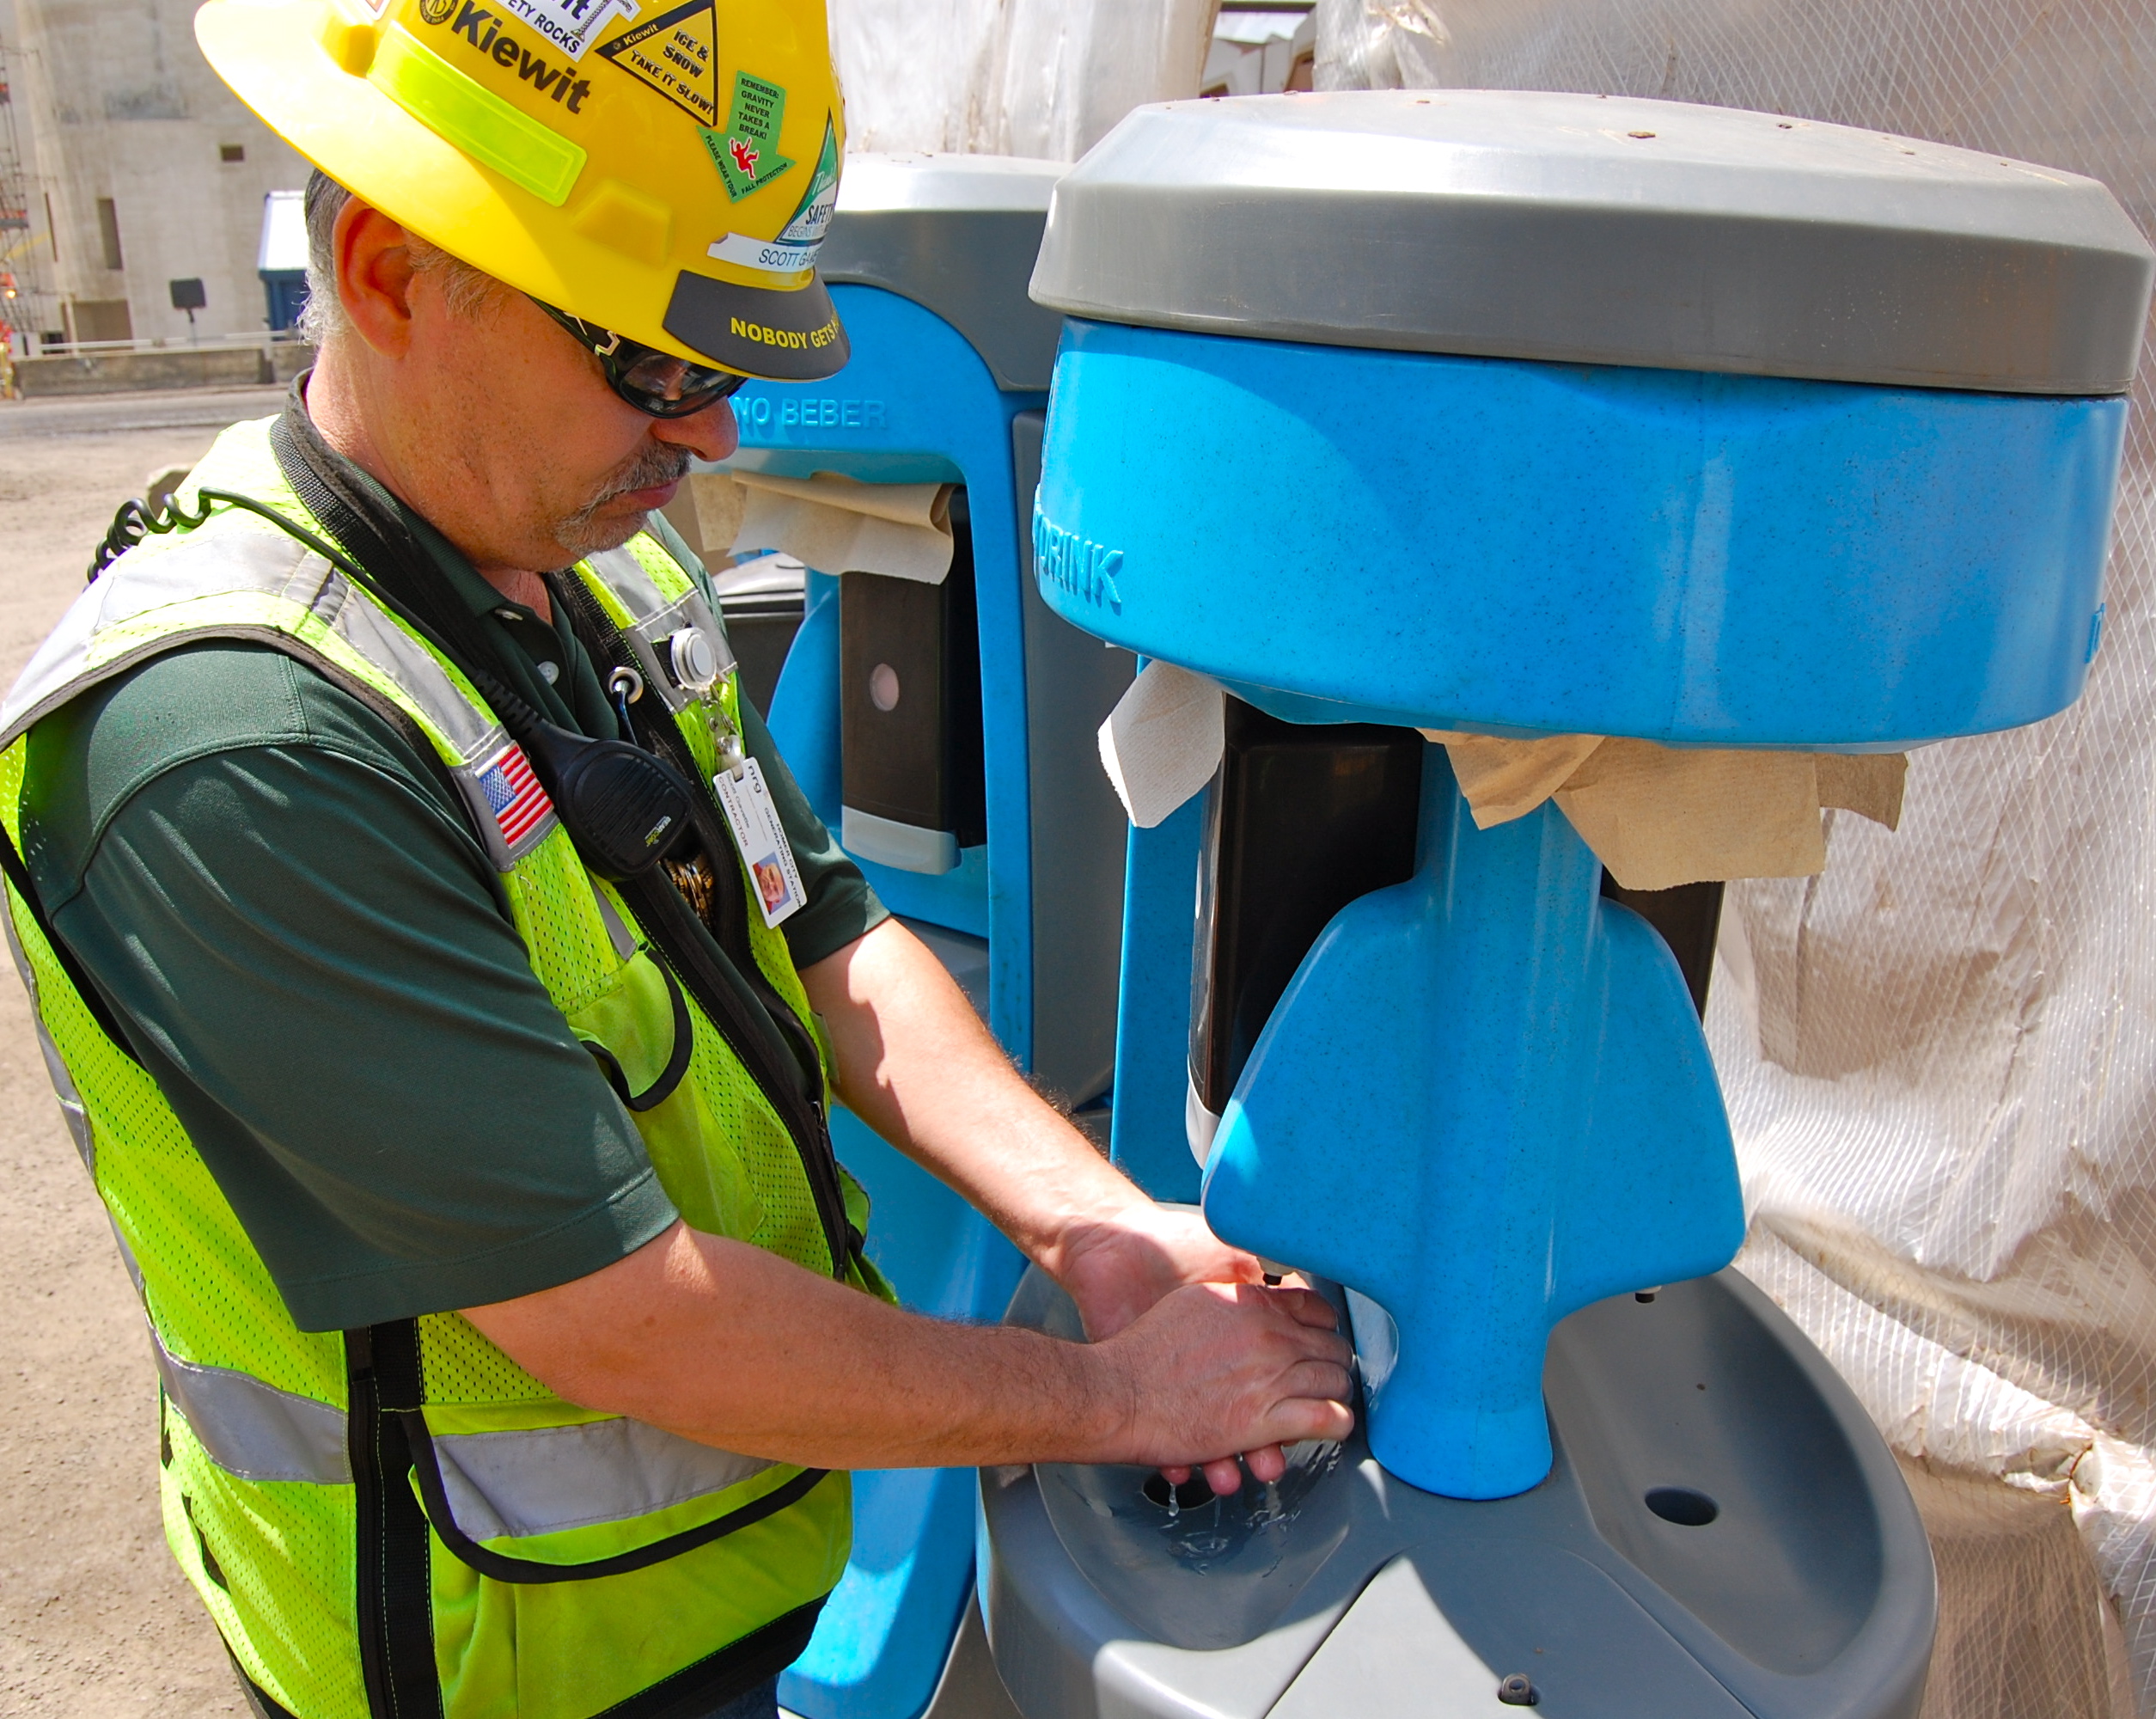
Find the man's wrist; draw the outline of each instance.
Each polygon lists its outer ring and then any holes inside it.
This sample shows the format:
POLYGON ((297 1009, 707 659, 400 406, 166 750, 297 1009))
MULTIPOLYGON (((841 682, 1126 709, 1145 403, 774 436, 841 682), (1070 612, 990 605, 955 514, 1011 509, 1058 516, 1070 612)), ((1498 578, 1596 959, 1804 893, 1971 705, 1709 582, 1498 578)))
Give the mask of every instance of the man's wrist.
POLYGON ((1136 1383, 1124 1355, 1116 1348, 1103 1344, 1067 1343, 1061 1344, 1072 1368, 1070 1402, 1080 1405, 1070 1431, 1077 1436, 1072 1460, 1086 1462, 1127 1460, 1136 1442, 1139 1402, 1136 1383))
POLYGON ((1121 1174, 1104 1164, 1102 1167, 1112 1182, 1080 1190, 1056 1214, 1052 1225, 1045 1225, 1038 1245, 1026 1250, 1038 1264, 1060 1282, 1065 1282, 1072 1268, 1090 1250, 1129 1230, 1133 1217, 1153 1209, 1153 1202, 1121 1174))

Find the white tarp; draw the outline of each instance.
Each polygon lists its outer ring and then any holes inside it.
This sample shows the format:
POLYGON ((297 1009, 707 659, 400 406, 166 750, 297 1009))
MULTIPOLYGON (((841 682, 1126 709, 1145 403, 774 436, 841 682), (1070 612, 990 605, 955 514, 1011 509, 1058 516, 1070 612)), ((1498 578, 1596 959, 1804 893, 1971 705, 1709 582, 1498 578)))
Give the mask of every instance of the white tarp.
POLYGON ((864 151, 956 151, 1075 160, 1135 105, 1196 95, 1211 41, 1218 0, 830 0, 834 50, 846 95, 849 149, 864 151))
MULTIPOLYGON (((2156 1711, 2156 358, 2143 358, 2109 578, 2104 648, 2076 708, 2032 730, 1929 748, 1913 755, 1900 833, 1832 813, 1824 876, 1732 885, 1707 1025, 1738 1141, 1754 1228, 1741 1264, 1794 1314, 1854 1384, 1909 1470, 1941 1566, 1943 1626, 1926 1719, 2028 1719, 2156 1711)), ((2106 181, 2147 231, 2156 228, 2156 4, 2137 0, 1319 0, 1318 86, 1518 87, 1643 95, 1759 108, 1920 136, 2087 173, 2106 181)))

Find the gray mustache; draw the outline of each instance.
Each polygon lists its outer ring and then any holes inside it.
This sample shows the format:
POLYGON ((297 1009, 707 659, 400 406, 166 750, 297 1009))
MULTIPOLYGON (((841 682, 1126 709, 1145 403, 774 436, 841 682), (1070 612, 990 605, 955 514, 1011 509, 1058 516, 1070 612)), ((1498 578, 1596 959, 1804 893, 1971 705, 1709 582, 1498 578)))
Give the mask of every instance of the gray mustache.
POLYGON ((684 448, 654 444, 641 451, 616 473, 590 505, 594 508, 615 497, 633 491, 678 481, 687 474, 693 456, 684 448))

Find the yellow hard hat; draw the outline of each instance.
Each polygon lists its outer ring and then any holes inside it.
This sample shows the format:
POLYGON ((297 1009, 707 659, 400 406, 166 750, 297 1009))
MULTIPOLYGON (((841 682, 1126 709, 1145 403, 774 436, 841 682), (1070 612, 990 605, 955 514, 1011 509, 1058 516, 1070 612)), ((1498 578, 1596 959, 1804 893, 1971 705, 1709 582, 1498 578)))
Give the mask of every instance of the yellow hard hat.
POLYGON ((449 254, 583 321, 684 358, 774 380, 821 380, 845 364, 850 346, 813 262, 836 202, 844 125, 821 0, 209 0, 196 15, 196 36, 209 63, 274 132, 359 198, 449 254))

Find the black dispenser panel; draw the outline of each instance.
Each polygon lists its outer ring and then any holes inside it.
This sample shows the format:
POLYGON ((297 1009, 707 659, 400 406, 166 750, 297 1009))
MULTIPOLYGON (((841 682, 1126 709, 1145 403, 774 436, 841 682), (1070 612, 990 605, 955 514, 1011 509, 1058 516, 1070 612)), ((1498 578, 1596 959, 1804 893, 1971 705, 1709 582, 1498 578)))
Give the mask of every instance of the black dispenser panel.
POLYGON ((1190 1065, 1193 1087, 1201 1104, 1216 1116, 1223 1110, 1261 1031, 1302 959, 1330 919, 1350 901, 1373 890, 1407 881, 1414 872, 1424 740, 1413 730, 1365 725, 1309 726, 1282 722, 1231 697, 1226 707, 1226 744, 1220 771, 1210 791, 1194 941, 1190 1065))
POLYGON ((1639 914, 1658 933, 1677 958, 1698 1012, 1703 1019, 1725 886, 1719 881, 1688 884, 1655 891, 1623 889, 1605 870, 1602 878, 1601 895, 1639 914))
POLYGON ((951 499, 950 517, 956 547, 950 574, 938 585, 859 571, 843 573, 840 590, 842 786, 846 808, 913 829, 949 833, 961 848, 986 841, 980 679, 971 535, 962 489, 951 499))

